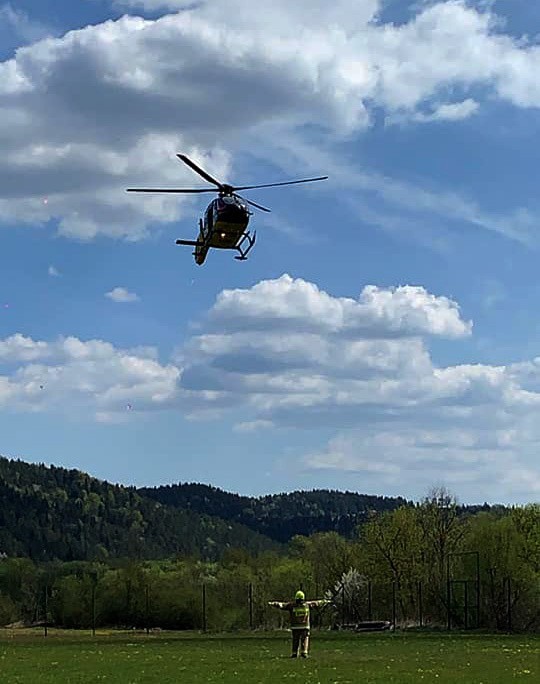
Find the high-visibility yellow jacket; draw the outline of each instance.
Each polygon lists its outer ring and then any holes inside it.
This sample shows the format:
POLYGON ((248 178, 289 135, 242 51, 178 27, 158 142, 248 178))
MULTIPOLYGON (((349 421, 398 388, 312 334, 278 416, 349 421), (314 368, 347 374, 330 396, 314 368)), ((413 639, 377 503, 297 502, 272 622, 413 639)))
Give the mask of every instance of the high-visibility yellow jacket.
POLYGON ((330 602, 324 599, 322 600, 281 602, 273 601, 268 603, 270 605, 289 612, 291 629, 310 629, 310 609, 316 607, 320 607, 330 602))

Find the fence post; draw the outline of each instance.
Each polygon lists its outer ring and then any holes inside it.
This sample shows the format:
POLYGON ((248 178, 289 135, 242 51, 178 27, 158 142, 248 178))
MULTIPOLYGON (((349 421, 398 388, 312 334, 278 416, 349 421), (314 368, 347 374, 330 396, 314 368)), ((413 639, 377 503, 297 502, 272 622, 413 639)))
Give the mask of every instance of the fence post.
POLYGON ((396 583, 395 580, 392 584, 392 619, 393 631, 395 631, 396 627, 396 583))
POLYGON ((205 633, 207 629, 206 616, 206 586, 203 582, 202 589, 202 624, 203 630, 205 633))
POLYGON ((420 580, 418 583, 418 602, 419 622, 419 626, 423 628, 423 606, 422 587, 422 583, 420 580))
POLYGON ((253 630, 253 586, 251 582, 249 584, 249 624, 250 630, 253 630))
POLYGON ((149 625, 149 581, 147 577, 147 580, 145 584, 145 623, 146 633, 148 636, 150 630, 149 625))
POLYGON ((468 583, 467 579, 464 583, 464 625, 465 629, 468 629, 468 583))
POLYGON ((91 594, 91 604, 92 626, 92 636, 95 637, 96 625, 96 590, 97 578, 94 574, 92 577, 91 594))
POLYGON ((511 581, 510 577, 506 578, 507 592, 507 617, 508 631, 512 633, 512 616, 511 593, 511 581))
POLYGON ((480 597, 481 586, 480 585, 480 567, 479 552, 476 552, 476 626, 478 630, 481 624, 480 615, 481 608, 480 597))
POLYGON ((451 630, 451 592, 450 569, 450 554, 447 557, 447 630, 451 630))
POLYGON ((368 582, 368 620, 371 621, 372 619, 372 584, 370 579, 368 582))
POLYGON ((44 636, 46 637, 48 634, 48 586, 49 585, 45 584, 44 591, 44 614, 45 612, 44 619, 44 636))

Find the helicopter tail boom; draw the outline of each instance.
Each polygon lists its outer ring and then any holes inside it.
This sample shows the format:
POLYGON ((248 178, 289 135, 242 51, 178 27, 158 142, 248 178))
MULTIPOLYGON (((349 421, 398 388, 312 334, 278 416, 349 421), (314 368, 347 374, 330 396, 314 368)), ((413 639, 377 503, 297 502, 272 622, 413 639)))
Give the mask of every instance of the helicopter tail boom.
POLYGON ((200 246, 204 246, 205 243, 200 241, 194 240, 187 240, 177 239, 175 243, 179 245, 200 246))

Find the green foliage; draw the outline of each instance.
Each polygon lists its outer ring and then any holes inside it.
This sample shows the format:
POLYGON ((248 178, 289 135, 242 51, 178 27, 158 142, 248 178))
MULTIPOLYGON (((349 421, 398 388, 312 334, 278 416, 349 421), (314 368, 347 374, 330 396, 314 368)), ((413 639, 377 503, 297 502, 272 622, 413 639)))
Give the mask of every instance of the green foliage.
POLYGON ((38 569, 31 560, 24 558, 7 558, 0 561, 0 592, 4 597, 4 599, 8 598, 18 607, 18 617, 22 620, 30 620, 34 619, 36 612, 36 596, 38 588, 38 569))
POLYGON ((522 546, 519 552, 520 559, 526 563, 534 573, 540 573, 540 503, 534 503, 521 507, 514 507, 510 512, 511 519, 514 525, 516 530, 523 540, 522 546))
POLYGON ((215 487, 194 483, 177 484, 142 489, 138 492, 163 504, 217 516, 225 520, 243 524, 279 542, 285 543, 296 535, 308 536, 318 532, 334 531, 345 537, 352 536, 357 525, 367 519, 370 514, 376 511, 393 510, 408 503, 406 499, 364 495, 357 493, 328 490, 297 491, 292 493, 252 497, 248 497, 226 492, 215 487))
POLYGON ((18 610, 17 606, 13 600, 8 596, 3 595, 0 591, 0 627, 5 626, 14 622, 18 619, 18 610))
MULTIPOLYGON (((483 589, 481 605, 483 621, 487 626, 501 629, 508 624, 508 609, 510 604, 514 624, 520 625, 526 629, 538 628, 540 624, 540 570, 538 562, 537 547, 540 524, 538 513, 540 506, 530 506, 520 509, 514 508, 510 514, 502 517, 487 513, 481 513, 469 520, 465 542, 468 548, 480 549, 480 573, 483 589)), ((462 574, 466 574, 467 568, 461 567, 462 574)))
MULTIPOLYGON (((336 533, 341 537, 353 539, 357 527, 380 513, 415 507, 403 498, 392 498, 329 490, 300 491, 254 498, 230 493, 202 484, 181 484, 139 489, 109 484, 80 471, 25 463, 0 457, 0 555, 27 556, 40 562, 53 559, 102 561, 119 557, 144 559, 199 554, 203 560, 216 560, 232 549, 243 549, 250 554, 278 548, 296 536, 309 537, 318 533, 336 533)), ((462 519, 468 514, 491 509, 486 505, 470 509, 453 505, 452 514, 462 519)), ((432 501, 432 510, 440 512, 441 507, 432 501)), ((442 554, 448 544, 443 538, 442 554)), ((442 541, 432 538, 434 546, 442 541)), ((522 524, 528 525, 526 515, 522 524)), ((430 510, 426 503, 426 516, 430 510)))
POLYGON ((356 564, 356 546, 350 541, 345 539, 335 532, 313 534, 311 537, 295 537, 290 545, 293 556, 305 559, 313 569, 313 580, 317 587, 324 588, 331 586, 343 573, 356 564))
MULTIPOLYGON (((539 629, 540 543, 540 505, 509 508, 483 506, 472 510, 459 506, 453 496, 444 489, 434 490, 420 504, 392 507, 397 500, 380 500, 381 510, 369 509, 360 495, 320 491, 253 499, 231 495, 200 485, 175 486, 166 491, 175 499, 165 503, 146 497, 133 488, 111 485, 75 471, 0 459, 0 621, 19 619, 29 624, 45 620, 64 627, 118 626, 224 630, 284 626, 285 616, 267 606, 269 600, 289 600, 300 587, 311 598, 321 598, 352 571, 365 578, 347 611, 359 619, 392 619, 394 612, 398 624, 416 624, 421 616, 425 625, 445 626, 449 615, 453 625, 528 630, 539 629), (283 511, 284 526, 289 521, 288 533, 298 528, 301 510, 315 532, 291 537, 287 549, 236 521, 241 518, 271 530, 283 511), (357 515, 361 518, 354 535, 316 529, 327 514, 338 522, 341 516, 357 515), (203 506, 228 518, 228 522, 198 511, 203 506), (175 507, 180 495, 187 509, 175 507)), ((344 620, 345 610, 337 603, 320 618, 325 626, 344 620)))
POLYGON ((241 524, 226 522, 201 512, 170 507, 141 495, 134 488, 106 483, 78 471, 32 464, 0 458, 0 552, 10 556, 27 556, 37 561, 60 560, 89 560, 102 561, 110 557, 153 558, 199 554, 204 559, 218 559, 227 548, 242 547, 254 554, 279 546, 274 542, 241 524))

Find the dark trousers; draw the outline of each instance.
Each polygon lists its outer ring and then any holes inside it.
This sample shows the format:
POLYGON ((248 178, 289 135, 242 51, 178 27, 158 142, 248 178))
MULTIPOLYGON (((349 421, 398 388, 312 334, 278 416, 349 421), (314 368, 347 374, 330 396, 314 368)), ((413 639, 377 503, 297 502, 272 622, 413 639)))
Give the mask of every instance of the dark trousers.
POLYGON ((307 655, 309 644, 309 629, 292 629, 292 654, 296 655, 300 646, 300 653, 307 655))

